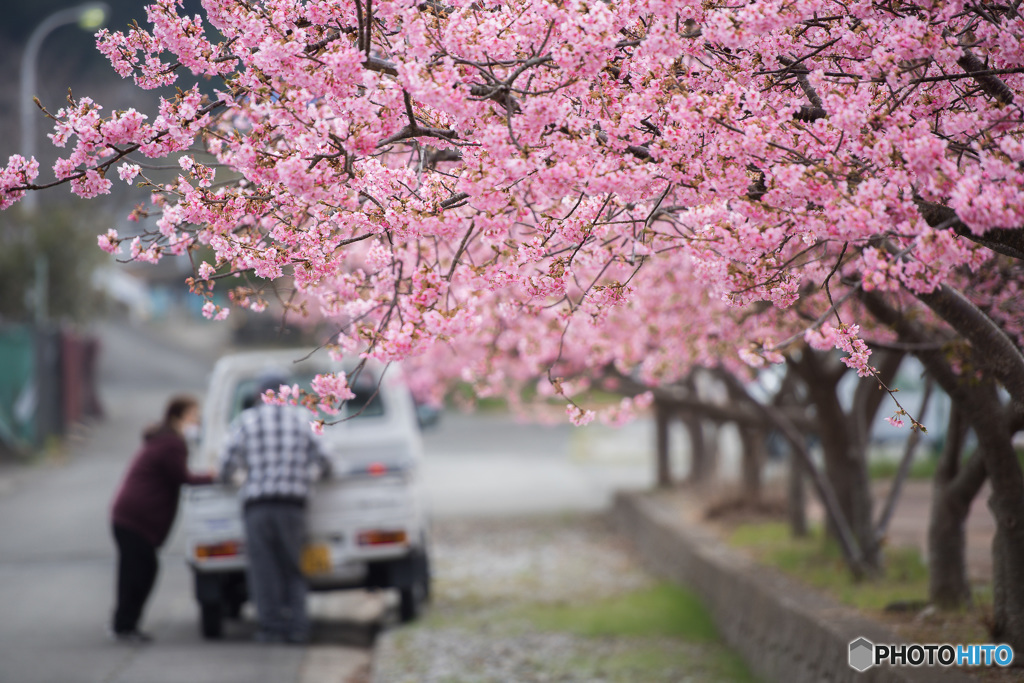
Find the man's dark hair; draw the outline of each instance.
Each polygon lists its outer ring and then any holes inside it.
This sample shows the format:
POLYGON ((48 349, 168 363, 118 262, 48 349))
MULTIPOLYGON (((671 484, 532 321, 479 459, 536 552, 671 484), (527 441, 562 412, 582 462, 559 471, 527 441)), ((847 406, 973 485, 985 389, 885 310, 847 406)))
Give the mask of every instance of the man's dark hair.
POLYGON ((257 378, 257 398, 259 398, 268 391, 277 392, 281 386, 289 383, 290 379, 289 374, 276 368, 264 370, 257 378))

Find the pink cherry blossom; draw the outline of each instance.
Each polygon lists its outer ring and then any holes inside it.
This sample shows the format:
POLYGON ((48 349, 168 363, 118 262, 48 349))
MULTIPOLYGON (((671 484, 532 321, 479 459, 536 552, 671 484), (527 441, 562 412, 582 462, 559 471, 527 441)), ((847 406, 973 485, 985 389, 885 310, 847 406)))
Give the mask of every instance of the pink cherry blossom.
MULTIPOLYGON (((180 89, 157 99, 158 115, 148 118, 132 109, 108 112, 90 98, 73 98, 52 116, 56 182, 87 198, 109 192, 112 173, 132 183, 149 157, 181 170, 163 185, 143 183, 153 199, 129 217, 155 216, 137 235, 100 237, 100 247, 112 251, 128 238, 130 258, 150 262, 203 245, 213 256, 197 264, 192 283, 207 317, 223 319, 234 305, 262 311, 278 283, 293 291, 296 313, 327 320, 338 330, 334 351, 406 363, 418 387, 468 380, 481 395, 512 395, 539 382, 552 400, 576 400, 611 371, 653 387, 680 381, 696 364, 723 364, 742 374, 782 358, 800 345, 839 350, 858 374, 871 374, 869 339, 888 338, 856 303, 858 291, 883 293, 904 305, 944 284, 964 292, 1018 339, 1024 332, 1015 279, 990 245, 1024 226, 1024 136, 1020 113, 1024 74, 1024 19, 1012 12, 995 15, 960 0, 902 5, 826 0, 777 0, 711 5, 687 0, 617 0, 598 4, 539 0, 423 6, 388 0, 373 5, 272 0, 255 5, 206 0, 200 16, 184 16, 175 0, 159 0, 147 8, 148 26, 98 33, 97 46, 119 74, 147 90, 175 83, 180 89), (177 85, 185 72, 208 80, 209 87, 177 85)), ((13 156, 0 172, 0 209, 37 187, 37 162, 13 156)), ((634 400, 599 416, 616 423, 638 409, 634 400)), ((572 420, 593 419, 585 407, 569 405, 572 420)))
POLYGON ((97 237, 98 245, 103 251, 112 254, 120 254, 120 241, 118 233, 116 229, 108 229, 108 231, 104 234, 97 237))

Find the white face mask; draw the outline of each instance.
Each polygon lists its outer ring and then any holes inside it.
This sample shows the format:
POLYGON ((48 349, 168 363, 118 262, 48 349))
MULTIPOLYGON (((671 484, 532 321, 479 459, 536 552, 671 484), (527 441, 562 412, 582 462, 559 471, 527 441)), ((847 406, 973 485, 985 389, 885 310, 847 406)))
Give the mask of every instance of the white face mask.
POLYGON ((200 425, 196 423, 190 423, 182 426, 182 435, 187 442, 194 443, 198 441, 200 436, 201 430, 200 425))

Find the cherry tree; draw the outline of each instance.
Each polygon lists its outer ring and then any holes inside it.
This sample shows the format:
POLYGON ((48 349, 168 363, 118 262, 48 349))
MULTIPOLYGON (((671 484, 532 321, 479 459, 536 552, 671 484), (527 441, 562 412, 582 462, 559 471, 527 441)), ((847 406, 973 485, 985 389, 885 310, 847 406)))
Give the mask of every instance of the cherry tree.
MULTIPOLYGON (((310 308, 338 325, 333 351, 365 353, 384 361, 423 357, 450 343, 477 350, 450 355, 440 377, 464 372, 481 387, 502 387, 500 355, 542 377, 579 423, 591 417, 557 373, 560 362, 586 351, 657 384, 704 352, 730 347, 729 356, 778 360, 791 338, 845 351, 846 362, 864 376, 877 375, 861 333, 864 299, 885 324, 899 325, 877 301, 919 301, 966 339, 1014 399, 1024 403, 1024 357, 1013 338, 1021 319, 1005 297, 989 313, 978 308, 1009 290, 987 265, 995 254, 1024 258, 1024 133, 1018 94, 1024 82, 1024 23, 1017 2, 769 0, 738 4, 676 0, 468 1, 205 0, 203 16, 181 16, 174 0, 161 0, 148 8, 149 27, 99 33, 98 45, 119 73, 146 89, 174 85, 184 71, 209 80, 162 99, 152 120, 134 110, 107 112, 85 97, 52 112, 53 143, 70 151, 54 165, 54 181, 40 181, 36 160, 12 156, 0 173, 0 209, 31 191, 65 183, 82 198, 103 195, 115 181, 135 183, 151 194, 132 217, 154 217, 156 227, 126 237, 109 230, 99 246, 146 262, 185 253, 196 261, 192 289, 208 299, 205 314, 220 319, 230 314, 211 300, 214 287, 228 288, 234 306, 263 310, 274 282, 288 280, 310 308), (675 285, 695 288, 736 310, 777 308, 775 330, 706 320, 690 326, 652 315, 647 322, 679 328, 679 343, 652 350, 600 323, 627 306, 637 313, 675 285), (150 171, 154 159, 174 157, 181 173, 168 183, 150 171)), ((993 455, 985 465, 1003 478, 997 517, 1001 530, 1022 527, 1024 484, 1019 467, 993 455)), ((344 380, 326 382, 321 404, 345 395, 344 380)), ((1008 626, 1010 641, 1024 648, 1024 622, 1008 626)), ((1024 593, 1009 600, 1024 615, 1024 593)))

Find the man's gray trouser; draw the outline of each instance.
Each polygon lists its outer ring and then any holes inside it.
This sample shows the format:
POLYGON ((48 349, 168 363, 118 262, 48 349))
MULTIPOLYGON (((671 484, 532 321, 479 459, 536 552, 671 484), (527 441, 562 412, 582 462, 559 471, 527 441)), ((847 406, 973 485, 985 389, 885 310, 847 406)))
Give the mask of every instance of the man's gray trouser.
POLYGON ((305 509, 299 505, 279 502, 259 502, 246 505, 245 516, 249 589, 257 610, 260 630, 266 635, 293 639, 304 639, 308 637, 309 625, 306 609, 307 583, 300 567, 300 559, 305 531, 305 509))

